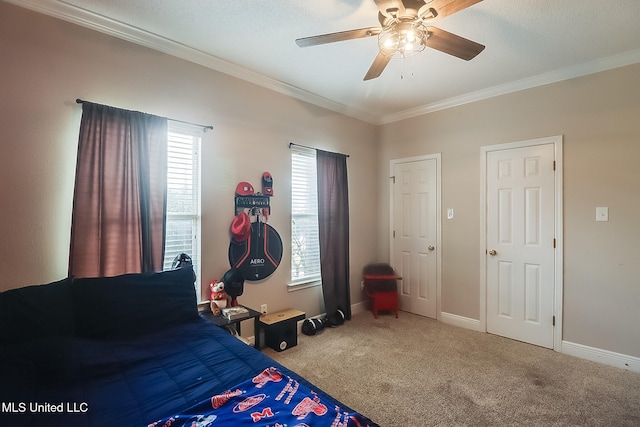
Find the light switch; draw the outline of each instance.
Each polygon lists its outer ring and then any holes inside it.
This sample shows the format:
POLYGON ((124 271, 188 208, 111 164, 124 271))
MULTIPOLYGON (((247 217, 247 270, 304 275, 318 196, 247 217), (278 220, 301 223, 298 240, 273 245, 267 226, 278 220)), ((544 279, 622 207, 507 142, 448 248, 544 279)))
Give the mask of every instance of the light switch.
POLYGON ((447 209, 447 219, 451 220, 452 219, 454 218, 454 210, 452 208, 448 208, 450 209, 447 209))
POLYGON ((596 221, 608 221, 608 207, 596 207, 596 221))

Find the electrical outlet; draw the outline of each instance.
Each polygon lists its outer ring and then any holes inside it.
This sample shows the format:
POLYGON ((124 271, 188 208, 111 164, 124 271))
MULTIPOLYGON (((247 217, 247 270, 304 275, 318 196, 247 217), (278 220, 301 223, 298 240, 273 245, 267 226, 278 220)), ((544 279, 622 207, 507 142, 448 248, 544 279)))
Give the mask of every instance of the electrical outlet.
POLYGON ((261 313, 263 314, 267 314, 267 304, 262 304, 261 307, 261 313))

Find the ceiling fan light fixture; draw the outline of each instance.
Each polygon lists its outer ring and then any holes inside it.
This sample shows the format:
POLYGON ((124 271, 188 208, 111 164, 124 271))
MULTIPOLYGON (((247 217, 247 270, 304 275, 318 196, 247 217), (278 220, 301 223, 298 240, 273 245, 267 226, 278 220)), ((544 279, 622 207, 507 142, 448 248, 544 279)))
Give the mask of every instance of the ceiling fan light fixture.
POLYGON ((399 20, 389 24, 382 29, 378 36, 378 43, 380 52, 386 56, 393 58, 406 58, 414 55, 424 50, 426 45, 426 40, 428 36, 428 32, 422 21, 412 20, 399 20))
POLYGON ((378 19, 380 27, 363 28, 337 32, 296 39, 296 44, 301 47, 311 46, 369 37, 378 35, 378 52, 363 79, 365 81, 379 77, 392 58, 406 59, 422 51, 427 47, 459 58, 468 61, 475 58, 486 46, 432 26, 431 22, 435 19, 440 19, 458 12, 484 0, 374 0, 378 10, 378 19))

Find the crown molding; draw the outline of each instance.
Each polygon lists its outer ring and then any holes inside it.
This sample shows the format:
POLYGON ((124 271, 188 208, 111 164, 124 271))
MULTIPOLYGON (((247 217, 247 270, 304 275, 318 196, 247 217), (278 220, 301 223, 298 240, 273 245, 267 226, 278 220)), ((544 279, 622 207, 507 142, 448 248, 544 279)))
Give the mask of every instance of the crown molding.
POLYGON ((633 64, 640 62, 640 50, 637 50, 606 58, 556 70, 516 81, 494 86, 489 88, 454 97, 408 110, 383 116, 379 119, 378 124, 385 124, 418 116, 499 96, 583 76, 633 64))
POLYGON ((539 75, 461 95, 399 112, 381 116, 374 116, 362 110, 345 105, 263 75, 204 52, 144 30, 58 0, 3 0, 6 2, 66 21, 182 59, 189 61, 291 97, 310 104, 376 125, 386 124, 502 95, 599 72, 640 62, 640 50, 633 51, 603 59, 560 69, 539 75))
POLYGON ((185 45, 141 29, 61 1, 25 0, 3 0, 9 3, 69 22, 142 46, 185 60, 189 61, 291 97, 323 108, 373 124, 377 124, 377 118, 361 110, 350 107, 271 78, 224 60, 200 50, 185 45))

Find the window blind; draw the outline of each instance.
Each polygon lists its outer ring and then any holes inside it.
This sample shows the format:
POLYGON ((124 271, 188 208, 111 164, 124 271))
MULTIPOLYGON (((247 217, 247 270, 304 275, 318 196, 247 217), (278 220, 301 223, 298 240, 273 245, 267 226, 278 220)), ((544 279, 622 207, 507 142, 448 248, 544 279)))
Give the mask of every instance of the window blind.
POLYGON ((291 258, 291 278, 292 284, 308 283, 321 280, 317 206, 317 188, 316 155, 315 150, 293 145, 291 149, 292 191, 291 198, 292 202, 291 211, 292 215, 291 258))
POLYGON ((200 150, 201 128, 173 122, 169 122, 167 160, 167 212, 164 269, 170 269, 174 258, 181 253, 187 253, 192 259, 197 278, 200 279, 200 150))

